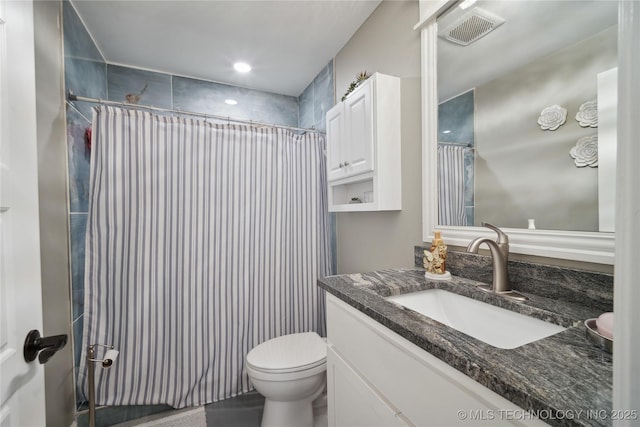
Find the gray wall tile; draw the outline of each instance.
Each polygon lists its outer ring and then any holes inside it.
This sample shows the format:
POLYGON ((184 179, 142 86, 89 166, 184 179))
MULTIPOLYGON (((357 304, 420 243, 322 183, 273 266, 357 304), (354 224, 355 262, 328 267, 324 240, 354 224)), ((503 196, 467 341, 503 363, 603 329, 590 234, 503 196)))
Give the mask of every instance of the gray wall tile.
POLYGON ((127 97, 128 94, 140 94, 144 88, 144 92, 140 96, 139 104, 147 105, 164 108, 172 108, 171 83, 171 75, 167 74, 148 71, 113 65, 107 65, 107 77, 108 99, 121 102, 128 102, 127 97))
POLYGON ((286 96, 228 85, 177 76, 173 76, 173 96, 174 108, 197 112, 201 112, 244 119, 290 126, 298 126, 298 100, 294 97, 286 96), (229 98, 239 101, 237 105, 229 106, 224 101, 229 98))
POLYGON ((71 90, 76 95, 106 99, 107 95, 107 85, 106 64, 102 62, 68 57, 65 60, 65 83, 67 91, 71 90))
POLYGON ((298 102, 296 97, 274 94, 266 92, 251 90, 249 93, 249 100, 251 107, 251 119, 263 122, 298 127, 298 102))
MULTIPOLYGON (((105 63, 88 60, 72 58, 67 57, 65 60, 65 90, 79 96, 98 98, 103 99, 107 99, 107 90, 106 67, 105 63)), ((90 119, 92 114, 92 108, 95 104, 73 101, 73 103, 80 112, 90 119)))
POLYGON ((88 208, 89 186, 90 160, 90 152, 85 142, 85 131, 91 124, 82 116, 71 107, 67 107, 67 133, 68 155, 69 181, 69 188, 70 208, 71 212, 87 212, 88 208))
POLYGON ((82 337, 83 331, 84 315, 81 315, 80 317, 74 320, 72 325, 73 327, 74 351, 74 365, 76 368, 76 379, 77 377, 77 370, 80 363, 81 353, 83 351, 82 346, 82 337))
POLYGON ((475 222, 475 207, 473 206, 466 206, 465 208, 467 223, 468 226, 473 226, 475 222))
POLYGON ((333 60, 331 60, 316 77, 313 82, 314 88, 314 127, 317 129, 326 130, 325 119, 327 111, 334 106, 334 87, 333 64, 333 60))
POLYGON ((84 281, 85 259, 85 239, 87 219, 87 214, 70 214, 71 238, 71 259, 72 281, 73 317, 74 321, 82 315, 84 311, 84 281))
POLYGON ((314 108, 314 84, 312 81, 305 89, 302 93, 298 98, 299 108, 299 127, 304 128, 309 128, 313 127, 315 123, 314 108))
POLYGON ((299 109, 299 126, 303 128, 313 128, 321 130, 326 130, 326 124, 325 122, 326 112, 335 105, 334 94, 334 85, 333 60, 331 60, 318 74, 313 80, 298 97, 299 109))
POLYGON ((438 141, 475 145, 474 126, 474 91, 471 90, 465 93, 440 104, 438 110, 438 141), (447 130, 451 133, 442 133, 447 130))
POLYGON ((71 57, 104 62, 103 58, 73 7, 68 1, 63 1, 63 20, 64 42, 64 51, 65 57, 71 57))

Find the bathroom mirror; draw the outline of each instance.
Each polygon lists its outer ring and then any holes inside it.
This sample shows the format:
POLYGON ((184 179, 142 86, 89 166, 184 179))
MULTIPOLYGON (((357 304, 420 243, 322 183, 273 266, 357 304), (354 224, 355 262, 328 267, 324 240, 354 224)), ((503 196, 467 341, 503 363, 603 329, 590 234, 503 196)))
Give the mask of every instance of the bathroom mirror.
POLYGON ((613 264, 613 214, 615 202, 615 68, 617 64, 617 2, 565 1, 481 1, 470 3, 440 2, 422 29, 423 53, 423 193, 423 238, 428 242, 434 229, 439 229, 450 244, 466 246, 471 238, 492 234, 478 226, 485 221, 508 230, 512 252, 613 264), (613 128, 613 146, 605 147, 598 141, 609 128, 613 128), (613 112, 597 110, 600 97, 612 105, 613 112), (596 123, 598 116, 612 118, 613 124, 596 123), (600 156, 594 156, 594 143, 598 148, 600 156), (606 71, 614 76, 606 82, 606 71))

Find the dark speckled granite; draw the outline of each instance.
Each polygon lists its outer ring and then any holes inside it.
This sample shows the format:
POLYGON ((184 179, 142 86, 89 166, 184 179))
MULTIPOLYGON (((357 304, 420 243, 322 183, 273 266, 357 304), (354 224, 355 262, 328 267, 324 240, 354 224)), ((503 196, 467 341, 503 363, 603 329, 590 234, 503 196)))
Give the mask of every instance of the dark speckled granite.
POLYGON ((319 280, 319 286, 478 382, 526 410, 537 411, 549 410, 560 415, 564 411, 583 412, 584 416, 571 419, 559 417, 544 419, 547 423, 560 426, 570 425, 590 426, 611 425, 611 420, 585 416, 589 411, 600 410, 610 411, 612 404, 612 356, 594 346, 587 338, 583 320, 597 316, 600 309, 520 291, 530 297, 529 302, 517 303, 477 289, 477 281, 454 276, 451 281, 443 282, 431 281, 425 278, 423 269, 415 268, 333 276, 319 280), (387 296, 433 288, 441 288, 565 326, 566 330, 550 337, 510 350, 496 348, 455 330, 425 316, 383 299, 387 296))
MULTIPOLYGON (((509 277, 513 289, 523 292, 541 295, 551 299, 557 299, 594 308, 602 312, 613 311, 613 275, 609 274, 519 261, 510 260, 508 264, 509 277)), ((454 275, 471 279, 486 283, 492 283, 492 261, 490 256, 461 252, 449 252, 447 260, 447 270, 454 275)), ((423 250, 427 247, 416 246, 414 250, 415 262, 415 267, 422 267, 423 250)))

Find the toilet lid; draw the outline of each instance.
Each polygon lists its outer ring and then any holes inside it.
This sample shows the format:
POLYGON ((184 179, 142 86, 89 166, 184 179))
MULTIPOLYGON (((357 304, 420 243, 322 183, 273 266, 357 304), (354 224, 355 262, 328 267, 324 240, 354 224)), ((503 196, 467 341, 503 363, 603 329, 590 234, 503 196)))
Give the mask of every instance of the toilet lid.
POLYGON ((247 364, 253 368, 262 371, 270 371, 287 372, 308 369, 326 362, 326 343, 317 333, 313 332, 284 335, 264 342, 252 349, 247 355, 247 364))

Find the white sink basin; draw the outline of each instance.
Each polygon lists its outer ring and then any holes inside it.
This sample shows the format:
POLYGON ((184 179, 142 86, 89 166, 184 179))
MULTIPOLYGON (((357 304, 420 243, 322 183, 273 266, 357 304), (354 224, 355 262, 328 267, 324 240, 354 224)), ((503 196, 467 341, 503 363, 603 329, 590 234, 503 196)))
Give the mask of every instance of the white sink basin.
POLYGON ((495 347, 506 349, 512 349, 523 345, 556 334, 566 329, 560 326, 514 312, 447 291, 439 289, 428 290, 388 297, 386 299, 411 309, 459 331, 495 347))

